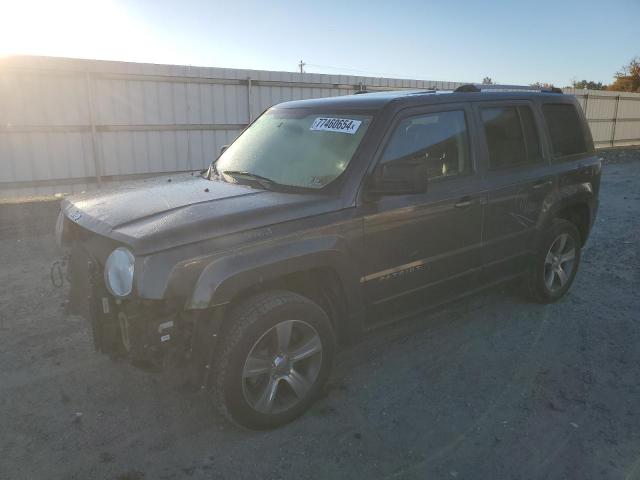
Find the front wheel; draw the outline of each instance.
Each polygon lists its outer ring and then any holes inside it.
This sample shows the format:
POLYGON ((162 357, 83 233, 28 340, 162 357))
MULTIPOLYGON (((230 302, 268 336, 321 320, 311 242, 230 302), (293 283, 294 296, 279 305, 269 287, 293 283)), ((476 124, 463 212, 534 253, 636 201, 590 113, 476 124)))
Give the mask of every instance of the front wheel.
POLYGON ((530 296, 535 300, 544 303, 552 303, 564 296, 571 286, 575 278, 581 258, 581 240, 579 232, 573 223, 563 219, 555 219, 546 235, 544 235, 534 258, 528 278, 528 288, 530 296))
POLYGON ((268 429, 283 425, 298 417, 310 406, 329 376, 334 354, 335 342, 330 322, 325 312, 315 303, 303 296, 287 291, 271 291, 251 297, 231 313, 229 328, 220 340, 220 346, 215 367, 215 403, 219 411, 231 421, 250 429, 268 429))

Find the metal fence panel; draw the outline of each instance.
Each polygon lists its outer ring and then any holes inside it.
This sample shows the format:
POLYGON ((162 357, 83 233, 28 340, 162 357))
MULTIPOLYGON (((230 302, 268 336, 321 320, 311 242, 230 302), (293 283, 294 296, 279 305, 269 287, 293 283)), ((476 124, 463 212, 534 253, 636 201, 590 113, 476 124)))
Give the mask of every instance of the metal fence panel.
MULTIPOLYGON (((250 121, 271 105, 285 101, 350 94, 364 86, 371 90, 418 89, 453 89, 462 84, 454 82, 264 71, 69 59, 45 57, 13 57, 0 61, 0 198, 41 195, 92 189, 105 182, 118 183, 134 178, 204 168, 217 154, 221 146, 230 143, 250 121)), ((640 144, 640 94, 565 89, 565 93, 575 94, 587 115, 597 147, 640 144)))
POLYGON ((635 100, 623 97, 620 101, 618 111, 618 119, 640 119, 640 97, 636 98, 635 100))

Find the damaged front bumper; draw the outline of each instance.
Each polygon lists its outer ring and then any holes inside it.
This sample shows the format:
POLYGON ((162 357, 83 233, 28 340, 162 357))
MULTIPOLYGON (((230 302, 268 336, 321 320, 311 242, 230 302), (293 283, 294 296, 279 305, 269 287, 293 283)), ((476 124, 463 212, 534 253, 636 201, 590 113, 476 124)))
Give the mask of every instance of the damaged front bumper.
POLYGON ((194 358, 194 353, 202 350, 195 344, 199 336, 193 333, 201 327, 201 315, 181 310, 178 302, 156 301, 133 298, 117 299, 110 294, 105 286, 102 273, 103 267, 80 245, 76 244, 72 248, 66 264, 67 271, 64 275, 70 282, 68 312, 83 317, 90 322, 95 350, 117 357, 127 357, 136 365, 165 369, 170 366, 181 366, 189 364, 194 358))

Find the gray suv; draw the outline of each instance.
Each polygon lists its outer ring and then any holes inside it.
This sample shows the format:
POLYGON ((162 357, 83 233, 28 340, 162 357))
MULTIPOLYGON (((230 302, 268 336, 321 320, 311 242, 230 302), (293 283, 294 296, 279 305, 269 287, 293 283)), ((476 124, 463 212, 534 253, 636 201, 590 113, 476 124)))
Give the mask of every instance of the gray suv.
POLYGON ((375 93, 282 103, 265 111, 204 171, 140 181, 123 187, 65 198, 56 229, 60 244, 69 252, 72 309, 90 320, 96 349, 149 368, 175 370, 200 388, 224 416, 250 429, 267 429, 289 422, 304 412, 321 391, 329 375, 337 346, 374 328, 509 280, 522 279, 532 300, 552 303, 566 294, 576 276, 581 254, 597 212, 601 169, 585 119, 574 97, 555 91, 484 91, 470 84, 453 92, 413 91, 375 93))

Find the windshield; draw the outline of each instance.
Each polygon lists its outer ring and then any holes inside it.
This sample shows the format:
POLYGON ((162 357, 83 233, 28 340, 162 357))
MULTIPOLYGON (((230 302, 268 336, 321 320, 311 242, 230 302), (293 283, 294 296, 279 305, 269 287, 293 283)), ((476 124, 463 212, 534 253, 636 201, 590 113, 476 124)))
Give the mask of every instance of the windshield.
POLYGON ((328 114, 311 113, 307 110, 276 110, 267 112, 252 124, 218 159, 215 164, 215 171, 223 176, 226 172, 236 180, 241 177, 259 179, 286 186, 318 189, 327 185, 339 176, 347 167, 363 137, 371 121, 371 116, 350 114, 328 114))

